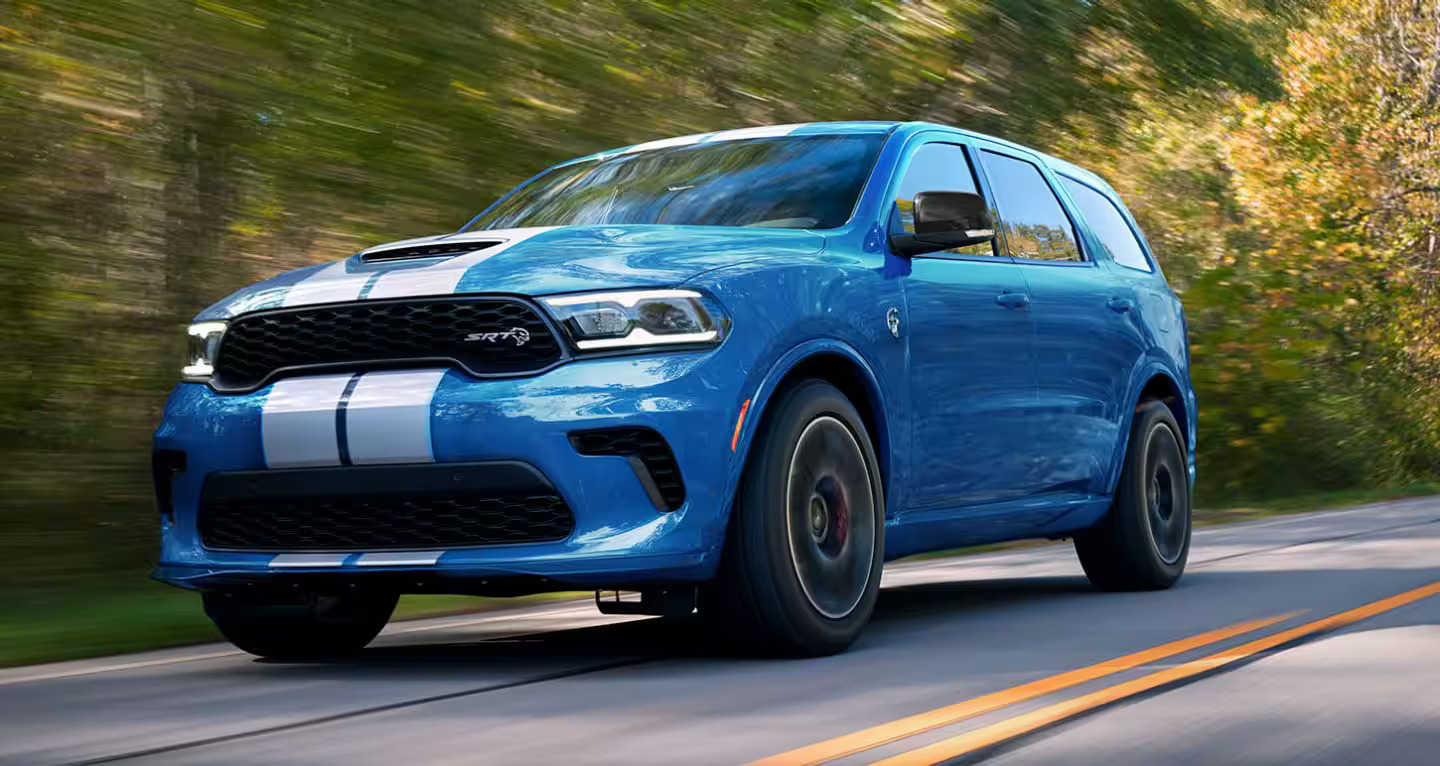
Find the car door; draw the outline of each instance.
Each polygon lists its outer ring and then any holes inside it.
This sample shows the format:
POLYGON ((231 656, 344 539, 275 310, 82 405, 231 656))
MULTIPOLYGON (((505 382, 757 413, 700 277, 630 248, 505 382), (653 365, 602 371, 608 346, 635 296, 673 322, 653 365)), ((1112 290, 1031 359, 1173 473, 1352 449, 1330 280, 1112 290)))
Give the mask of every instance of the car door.
POLYGON ((1125 412, 1134 404, 1126 401, 1128 382, 1143 347, 1135 316, 1136 297, 1133 288, 1117 276, 1110 262, 1094 257, 1077 234, 1077 224, 1053 186, 1050 175, 1033 155, 997 145, 981 147, 977 155, 999 212, 1007 250, 1021 272, 1032 300, 1030 310, 1035 327, 1034 350, 1037 396, 1028 434, 1035 448, 1028 484, 1031 493, 1105 494, 1125 412))
MULTIPOLYGON (((956 508, 1004 499, 1023 490, 1029 447, 1019 435, 1034 399, 1033 361, 1031 357, 1032 327, 1025 284, 1018 268, 992 242, 908 258, 904 285, 907 307, 912 462, 907 507, 911 509, 956 508)), ((980 192, 967 150, 956 138, 954 142, 933 140, 913 147, 900 167, 889 224, 892 232, 913 231, 912 207, 915 194, 927 191, 980 192)))

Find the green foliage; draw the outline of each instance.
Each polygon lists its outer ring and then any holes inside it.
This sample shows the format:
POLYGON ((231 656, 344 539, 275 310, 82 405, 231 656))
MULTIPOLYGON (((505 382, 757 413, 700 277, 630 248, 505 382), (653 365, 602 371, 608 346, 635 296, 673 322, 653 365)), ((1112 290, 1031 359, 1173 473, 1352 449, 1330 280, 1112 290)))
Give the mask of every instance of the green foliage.
POLYGON ((607 4, 574 0, 336 0, 308 5, 270 0, 12 0, 0 9, 0 456, 0 552, 7 570, 0 589, 134 588, 154 546, 148 483, 148 439, 175 371, 177 328, 202 306, 260 277, 348 254, 369 243, 456 228, 508 187, 561 159, 659 137, 752 124, 835 119, 931 119, 1053 149, 1106 175, 1129 199, 1190 308, 1201 403, 1201 474, 1204 492, 1234 494, 1358 486, 1434 475, 1437 437, 1433 274, 1435 177, 1423 137, 1435 127, 1433 2, 1350 0, 1336 4, 1270 0, 664 0, 607 4))
POLYGON ((1209 498, 1250 497, 1432 480, 1440 467, 1437 331, 1437 195, 1422 190, 1440 187, 1440 160, 1433 150, 1433 134, 1440 121, 1440 3, 1349 0, 1321 9, 1287 34, 1273 58, 1282 93, 1269 100, 1228 94, 1200 108, 1177 105, 1170 94, 1154 94, 1101 144, 1094 133, 1076 132, 1066 139, 1066 151, 1088 157, 1126 196, 1151 235, 1167 271, 1183 288, 1192 334, 1193 375, 1201 398, 1199 459, 1202 488, 1209 498))
MULTIPOLYGON (((0 613, 0 667, 60 661, 219 641, 223 640, 205 615, 197 593, 154 586, 115 594, 69 593, 67 598, 57 598, 52 594, 32 594, 7 601, 7 609, 0 613)), ((534 604, 585 597, 582 593, 550 593, 501 600, 466 596, 410 595, 401 597, 393 617, 399 620, 442 616, 488 610, 500 605, 534 604)))

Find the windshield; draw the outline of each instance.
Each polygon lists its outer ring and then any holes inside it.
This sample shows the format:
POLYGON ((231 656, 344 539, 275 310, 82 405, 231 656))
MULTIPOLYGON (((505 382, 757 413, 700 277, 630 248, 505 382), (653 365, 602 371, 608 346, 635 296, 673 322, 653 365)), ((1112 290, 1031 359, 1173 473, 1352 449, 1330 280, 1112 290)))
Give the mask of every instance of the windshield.
POLYGON ((555 168, 518 190, 479 219, 470 229, 496 229, 544 226, 621 224, 654 224, 833 229, 847 221, 886 135, 880 134, 850 134, 739 140, 664 148, 612 156, 555 168))

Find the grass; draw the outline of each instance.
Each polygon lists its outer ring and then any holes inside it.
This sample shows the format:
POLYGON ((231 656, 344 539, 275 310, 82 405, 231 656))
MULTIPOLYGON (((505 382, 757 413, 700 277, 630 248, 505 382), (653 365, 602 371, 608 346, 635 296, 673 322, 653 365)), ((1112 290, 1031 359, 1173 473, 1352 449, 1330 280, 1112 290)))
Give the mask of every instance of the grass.
MULTIPOLYGON (((1198 527, 1258 520, 1275 516, 1326 510, 1332 510, 1415 497, 1440 495, 1440 483, 1420 483, 1399 487, 1325 492, 1258 501, 1234 502, 1207 508, 1196 508, 1193 512, 1193 524, 1198 527)), ((919 561, 1052 545, 1056 541, 1040 540, 1020 540, 932 552, 907 557, 906 561, 919 561)))
POLYGON ((1440 483, 1420 483, 1399 487, 1337 491, 1250 502, 1236 502, 1209 508, 1197 508, 1193 515, 1195 526, 1202 526, 1258 520, 1270 517, 1323 510, 1332 510, 1409 498, 1440 495, 1440 483))
MULTIPOLYGON (((8 602, 0 618, 0 668, 213 642, 222 640, 203 613, 198 594, 153 583, 138 590, 107 593, 81 600, 74 594, 42 600, 32 598, 8 602)), ((394 615, 398 620, 468 613, 575 597, 582 594, 557 593, 506 599, 435 595, 403 596, 394 615)))
MULTIPOLYGON (((79 589, 6 599, 5 609, 0 611, 0 667, 69 660, 217 641, 222 640, 203 614, 197 594, 147 582, 138 589, 96 593, 79 589)), ((1250 521, 1279 515, 1343 508, 1398 499, 1440 494, 1440 484, 1428 483, 1395 488, 1333 492, 1254 502, 1224 504, 1194 511, 1196 526, 1250 521)), ((427 595, 402 597, 395 616, 402 619, 476 612, 579 596, 571 592, 506 599, 427 595)), ((948 557, 1035 546, 1044 542, 1021 541, 925 554, 911 560, 948 557)))

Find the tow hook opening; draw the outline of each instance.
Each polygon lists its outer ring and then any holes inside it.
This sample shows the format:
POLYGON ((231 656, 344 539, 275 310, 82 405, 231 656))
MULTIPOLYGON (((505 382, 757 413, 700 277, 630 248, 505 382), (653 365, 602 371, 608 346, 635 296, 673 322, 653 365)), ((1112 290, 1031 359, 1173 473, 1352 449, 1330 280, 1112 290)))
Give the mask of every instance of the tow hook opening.
POLYGON ((693 613, 696 607, 696 588, 692 587, 643 589, 639 591, 595 590, 595 601, 597 609, 604 615, 640 615, 674 617, 683 617, 693 613))

